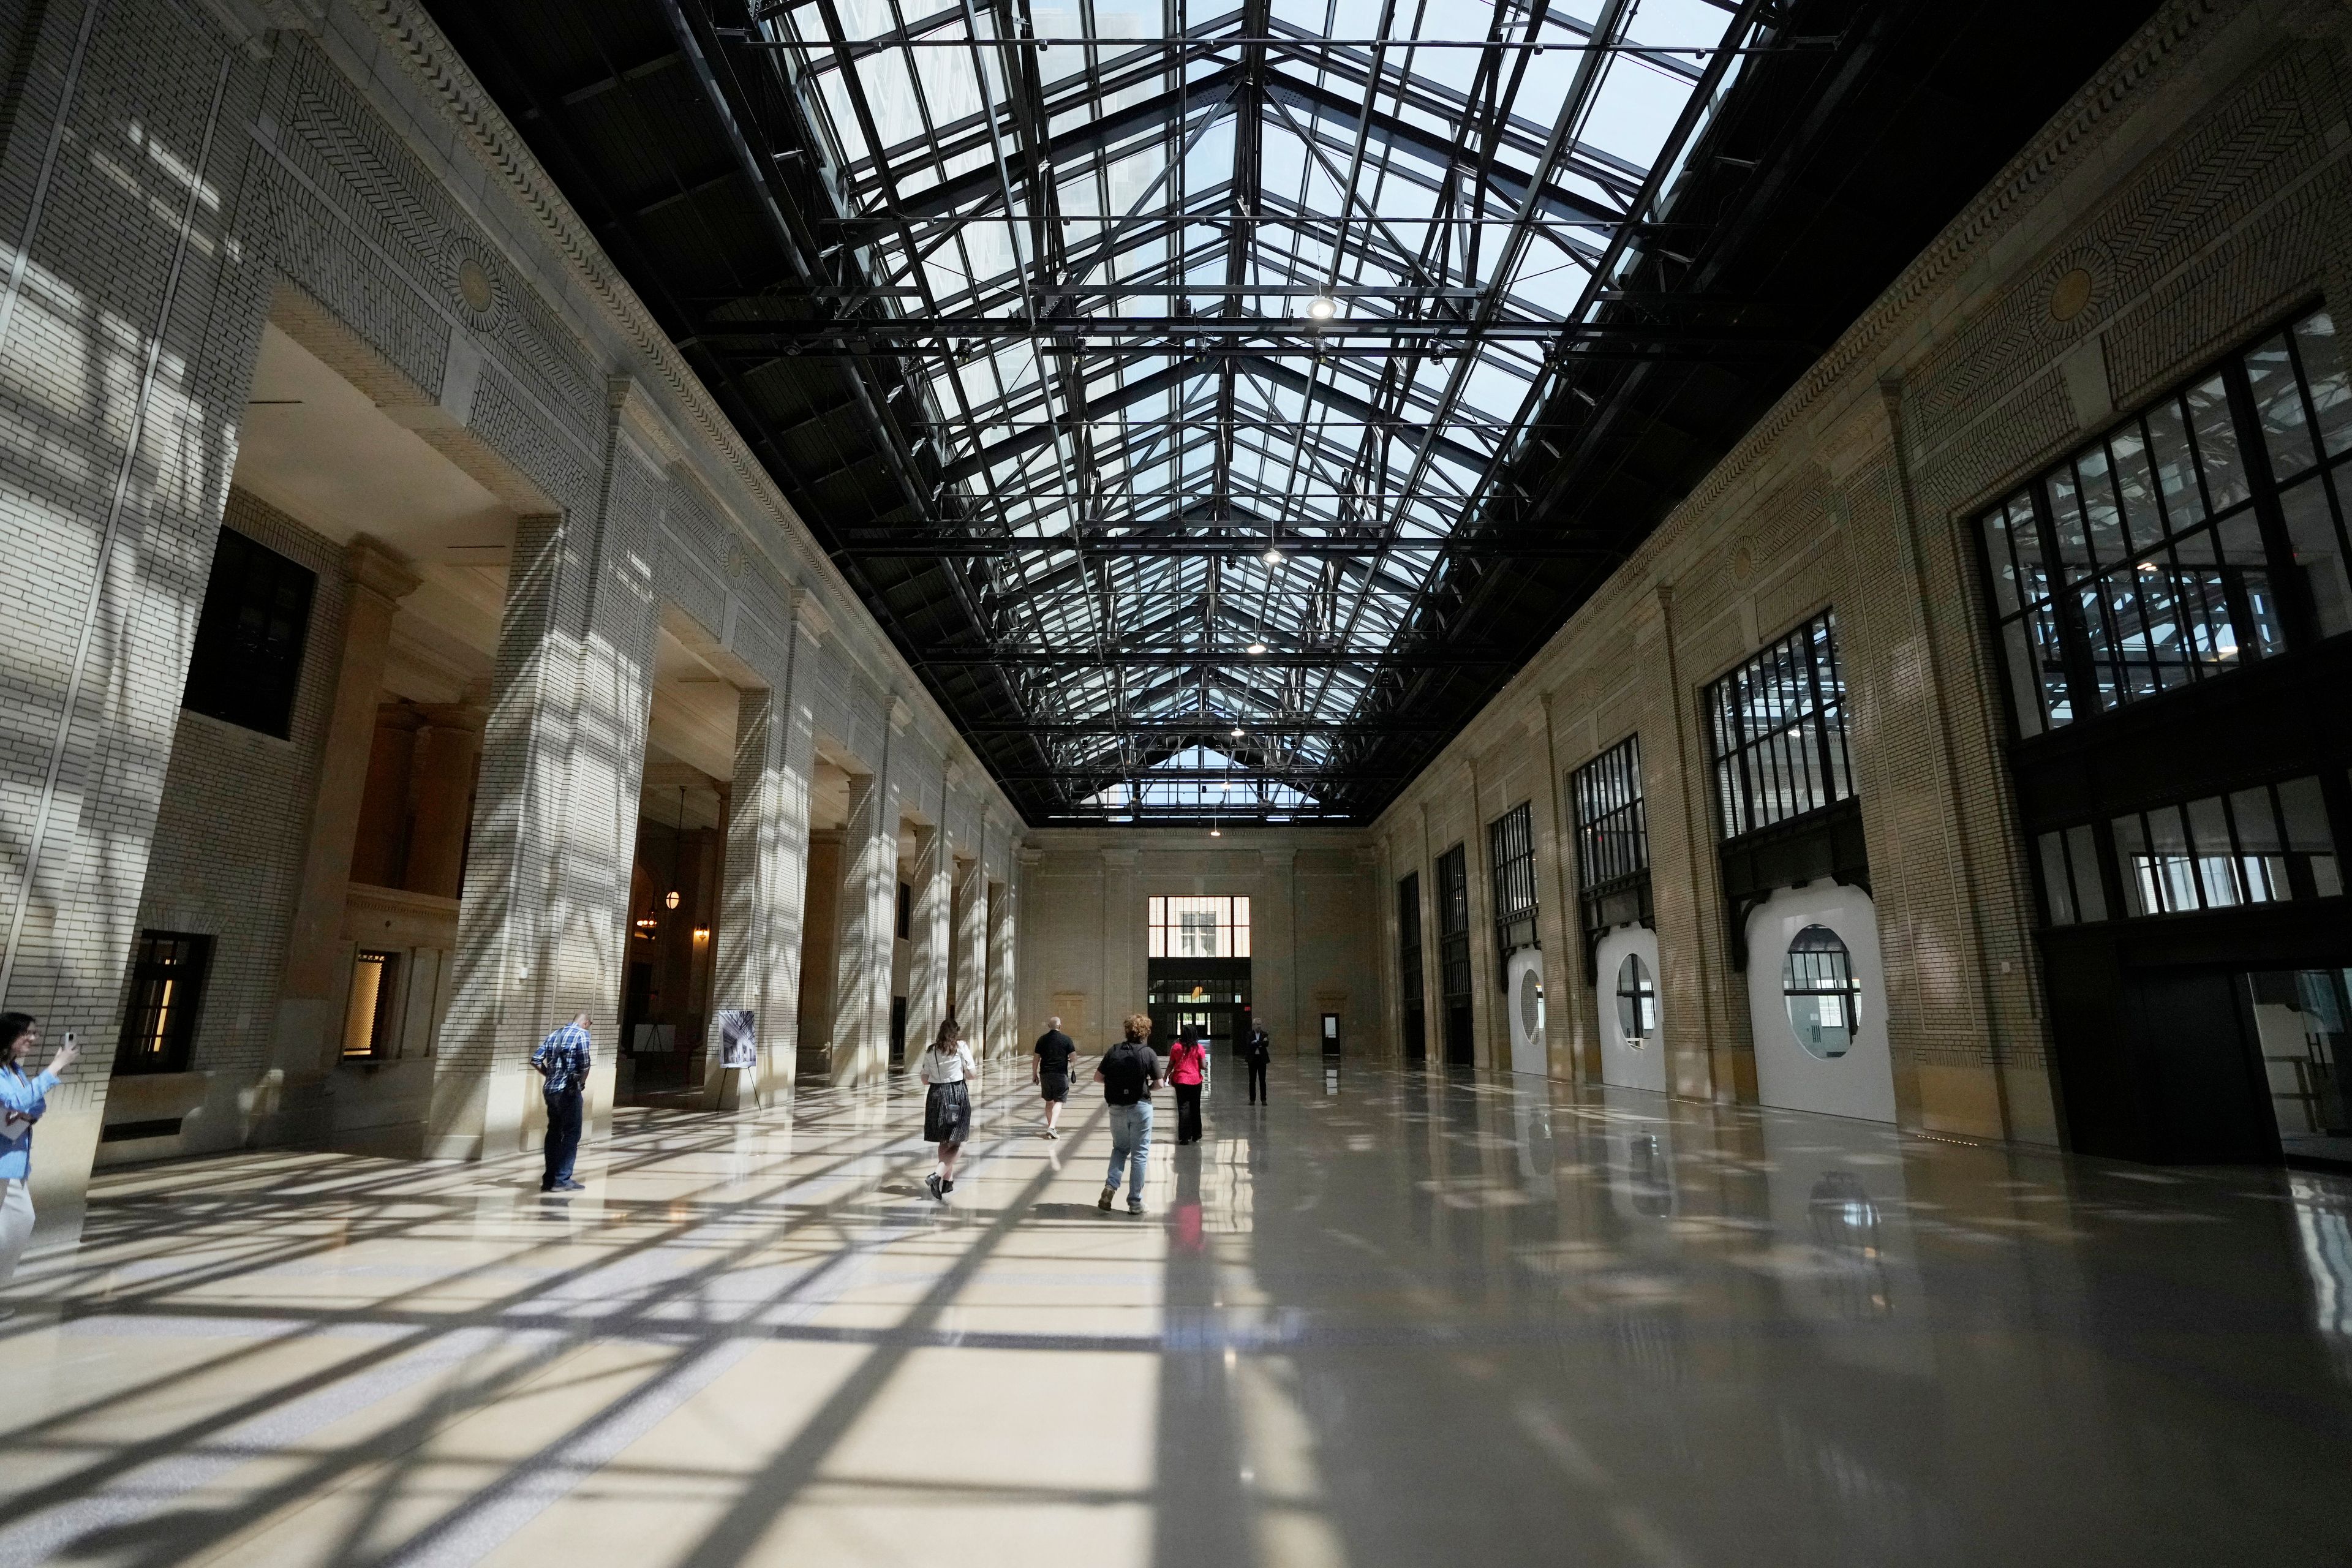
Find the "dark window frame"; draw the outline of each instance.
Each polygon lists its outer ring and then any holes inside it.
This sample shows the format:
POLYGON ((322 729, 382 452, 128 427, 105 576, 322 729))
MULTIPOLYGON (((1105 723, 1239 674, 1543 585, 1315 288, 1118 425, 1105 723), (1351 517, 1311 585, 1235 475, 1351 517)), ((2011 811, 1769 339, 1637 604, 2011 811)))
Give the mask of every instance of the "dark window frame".
POLYGON ((1449 1003, 1468 1001, 1474 985, 1469 947, 1470 922, 1466 846, 1459 842, 1438 857, 1435 865, 1439 934, 1440 984, 1441 996, 1449 1003))
POLYGON ((215 939, 211 934, 145 929, 135 942, 113 1072, 121 1075, 146 1075, 182 1072, 191 1069, 196 1029, 200 1023, 215 939), (186 993, 177 997, 155 994, 157 985, 176 984, 186 993), (156 1040, 156 1010, 167 1004, 172 1010, 162 1022, 163 1037, 156 1040), (142 1050, 142 1043, 154 1040, 152 1047, 142 1050))
POLYGON ((190 656, 181 705, 188 710, 283 740, 290 737, 292 711, 299 691, 316 595, 317 573, 233 528, 220 529, 190 656))
POLYGON ((1654 924, 1639 740, 1638 732, 1626 737, 1570 773, 1568 786, 1574 820, 1573 836, 1588 981, 1597 984, 1597 946, 1608 931, 1622 924, 1654 924))
POLYGON ((1425 984, 1423 969, 1423 924, 1421 916, 1419 872, 1409 872, 1398 882, 1399 933, 1399 956, 1402 998, 1407 1005, 1415 1005, 1423 1003, 1425 984))
POLYGON ((1847 726, 1847 689, 1833 605, 1805 619, 1706 686, 1703 696, 1719 841, 1726 844, 1816 816, 1858 796, 1847 726))
POLYGON ((2352 587, 2342 564, 2352 553, 2352 384, 2330 310, 2306 303, 2041 469, 1973 520, 1994 660, 2013 743, 2100 721, 2253 665, 2300 655, 2352 628, 2352 587), (2290 505, 2321 502, 2335 562, 2336 630, 2323 629, 2321 564, 2298 561, 2290 505), (2285 368, 2291 398, 2258 401, 2255 364, 2285 368), (2130 646, 2112 629, 2115 605, 2127 605, 2138 631, 2130 646), (2281 476, 2281 457, 2299 445, 2311 455, 2281 476), (2174 441, 2188 483, 2168 485, 2179 464, 2160 455, 2174 441), (2215 627, 2225 625, 2233 654, 2222 657, 2215 627), (2221 422, 2200 422, 2199 409, 2221 411, 2221 422), (2099 497, 2099 512, 2079 504, 2084 495, 2099 497), (2134 679, 2145 672, 2152 689, 2137 689, 2134 679))
POLYGON ((1496 931, 1498 988, 1508 992, 1507 958, 1516 950, 1540 946, 1538 929, 1538 889, 1531 802, 1523 802, 1488 825, 1489 870, 1493 903, 1492 915, 1496 931))

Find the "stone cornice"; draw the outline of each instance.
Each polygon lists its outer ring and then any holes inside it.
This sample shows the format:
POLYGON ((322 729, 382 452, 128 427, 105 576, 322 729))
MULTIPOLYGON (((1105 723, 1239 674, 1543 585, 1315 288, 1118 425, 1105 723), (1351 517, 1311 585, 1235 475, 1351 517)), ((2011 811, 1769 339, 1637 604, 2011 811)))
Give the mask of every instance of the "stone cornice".
MULTIPOLYGON (((651 398, 642 385, 635 395, 646 401, 633 426, 656 437, 656 445, 696 445, 714 457, 772 528, 745 530, 752 545, 773 557, 779 543, 789 559, 775 561, 779 573, 806 594, 814 582, 838 605, 864 607, 862 598, 819 545, 755 455, 604 252, 579 215, 435 22, 411 0, 347 0, 383 46, 373 60, 343 62, 364 90, 367 69, 397 69, 442 113, 457 134, 457 145, 469 151, 561 258, 576 284, 638 361, 626 374, 659 386, 666 397, 651 398)), ((943 733, 943 750, 967 757, 1003 805, 1011 806, 929 692, 918 686, 919 701, 943 733)), ((274 24, 328 37, 332 26, 302 26, 305 19, 280 14, 298 0, 221 0, 230 13, 247 9, 274 24)), ((870 627, 873 655, 902 675, 911 675, 878 626, 870 627)), ((820 609, 819 634, 832 633, 832 618, 820 609)), ((324 0, 301 0, 302 7, 325 14, 324 0)), ((216 6, 215 14, 234 29, 238 24, 216 6)), ((434 150, 443 158, 456 155, 445 146, 434 150)))

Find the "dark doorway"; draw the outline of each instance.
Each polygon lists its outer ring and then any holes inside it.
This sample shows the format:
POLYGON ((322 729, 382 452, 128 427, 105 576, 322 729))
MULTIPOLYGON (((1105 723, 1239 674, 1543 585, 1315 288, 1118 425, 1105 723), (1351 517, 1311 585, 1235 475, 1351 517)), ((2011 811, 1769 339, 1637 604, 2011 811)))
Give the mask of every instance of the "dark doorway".
POLYGON ((1342 1048, 1339 1015, 1327 1012, 1320 1015, 1318 1032, 1322 1057, 1328 1062, 1335 1062, 1340 1058, 1342 1048))
POLYGON ((892 1068, 903 1068, 906 1058, 908 999, 904 996, 894 996, 892 1000, 889 1043, 889 1058, 892 1068))
POLYGON ((2141 1057, 2143 1091, 2153 1101, 2151 1120, 2165 1131, 2166 1159, 2180 1163, 2276 1163, 2281 1158, 2279 1141, 2244 1005, 2240 977, 2224 969, 2137 971, 2127 976, 2134 1034, 2141 1057))
POLYGON ((1410 1063, 1422 1064, 1427 1061, 1427 1046, 1425 1015, 1423 1003, 1417 1000, 1407 1004, 1404 1016, 1404 1058, 1410 1063))
POLYGON ((1465 999, 1449 1000, 1445 1015, 1445 1062, 1454 1066, 1474 1066, 1475 1061, 1471 1004, 1465 999))
POLYGON ((1213 1053, 1228 1050, 1246 1036, 1252 1023, 1250 960, 1244 958, 1150 958, 1149 962, 1149 1013, 1152 1020, 1155 1047, 1163 1053, 1181 1027, 1199 1026, 1213 1053))

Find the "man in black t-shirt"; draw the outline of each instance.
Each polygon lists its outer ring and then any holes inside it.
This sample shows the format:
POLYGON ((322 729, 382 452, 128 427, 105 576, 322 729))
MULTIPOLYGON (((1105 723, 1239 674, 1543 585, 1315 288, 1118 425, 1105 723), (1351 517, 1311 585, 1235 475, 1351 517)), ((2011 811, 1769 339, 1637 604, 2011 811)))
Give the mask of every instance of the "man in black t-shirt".
POLYGON ((1249 1102, 1255 1104, 1270 1099, 1267 1090, 1267 1070, 1271 1058, 1270 1038, 1263 1028, 1254 1027, 1241 1053, 1247 1067, 1249 1102))
POLYGON ((1033 1061, 1033 1084, 1039 1088, 1045 1105, 1045 1139, 1058 1140, 1057 1119, 1068 1094, 1071 1062, 1076 1048, 1072 1039, 1061 1031, 1061 1018, 1055 1016, 1048 1018, 1048 1029, 1034 1044, 1033 1061))

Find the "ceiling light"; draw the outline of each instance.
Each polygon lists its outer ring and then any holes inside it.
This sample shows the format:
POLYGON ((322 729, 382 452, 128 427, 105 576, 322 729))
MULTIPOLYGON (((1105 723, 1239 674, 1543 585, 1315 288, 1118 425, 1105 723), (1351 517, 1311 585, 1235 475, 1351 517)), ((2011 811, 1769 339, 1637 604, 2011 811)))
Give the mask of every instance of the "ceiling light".
POLYGON ((1253 642, 1247 648, 1247 652, 1252 655, 1264 655, 1267 650, 1266 645, 1260 642, 1253 642))
POLYGON ((1286 558, 1277 548, 1270 547, 1263 553, 1262 559, 1268 566, 1279 566, 1286 558))
POLYGON ((1236 726, 1232 729, 1231 733, 1232 737, 1236 738, 1242 738, 1245 732, 1241 726, 1236 726))
POLYGON ((1306 313, 1309 319, 1318 321, 1328 321, 1334 318, 1339 310, 1337 301, 1328 296, 1318 296, 1309 300, 1306 307, 1306 313))
POLYGON ((1221 829, 1213 826, 1210 831, 1210 837, 1221 837, 1221 829))

